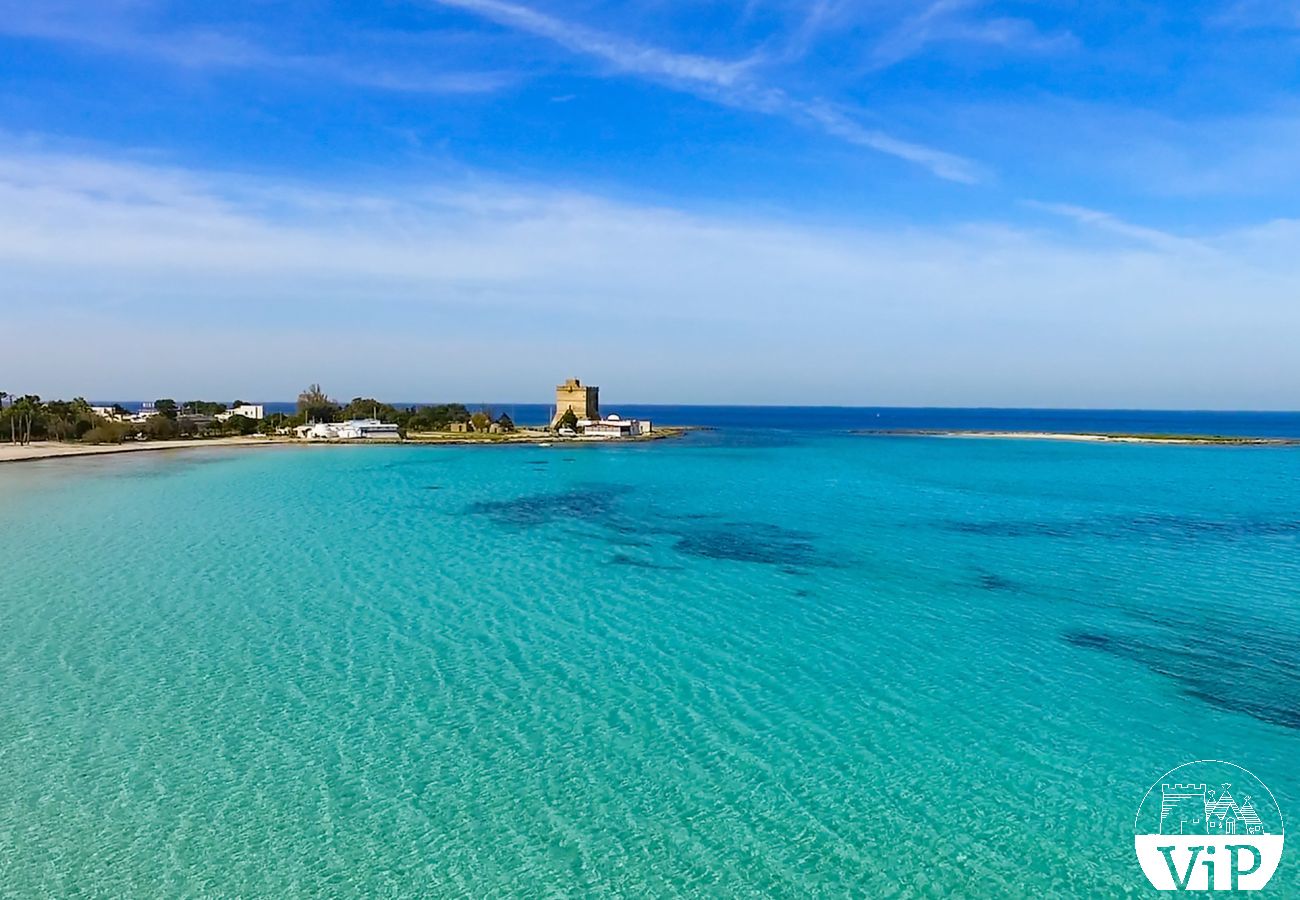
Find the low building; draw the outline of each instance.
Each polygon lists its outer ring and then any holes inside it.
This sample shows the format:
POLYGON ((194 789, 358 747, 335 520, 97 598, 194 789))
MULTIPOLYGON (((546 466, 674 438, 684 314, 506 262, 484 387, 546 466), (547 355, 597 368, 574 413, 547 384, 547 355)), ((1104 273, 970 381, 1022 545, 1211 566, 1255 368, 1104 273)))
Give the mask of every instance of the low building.
POLYGON ((141 405, 140 409, 129 417, 128 421, 137 424, 142 424, 158 413, 154 403, 152 402, 146 402, 141 405))
POLYGON ((337 426, 339 439, 348 440, 364 439, 369 440, 400 440, 399 426, 392 423, 384 423, 375 418, 347 420, 337 426))
POLYGON ((317 423, 298 426, 294 429, 298 439, 315 440, 338 440, 337 428, 332 424, 328 423, 317 423))
POLYGON ((578 420, 578 430, 585 436, 608 438, 626 438, 642 436, 651 432, 652 428, 651 422, 647 420, 629 419, 624 419, 616 414, 612 414, 606 418, 597 420, 587 419, 578 420))
POLYGON ((399 426, 392 423, 384 423, 377 419, 364 419, 350 420, 340 423, 320 423, 298 426, 295 430, 299 439, 315 440, 401 440, 399 426))
POLYGON ((216 415, 216 419, 223 422, 234 416, 239 415, 251 420, 261 420, 265 418, 264 405, 241 404, 216 415))
POLYGON ((119 412, 117 407, 110 406, 92 406, 91 410, 95 415, 110 421, 129 421, 132 416, 128 413, 119 412))
POLYGON ((184 430, 188 430, 198 432, 211 427, 219 418, 200 414, 178 414, 176 418, 177 424, 184 430))
POLYGON ((448 430, 453 433, 467 433, 473 430, 472 425, 468 422, 451 422, 448 427, 448 430))

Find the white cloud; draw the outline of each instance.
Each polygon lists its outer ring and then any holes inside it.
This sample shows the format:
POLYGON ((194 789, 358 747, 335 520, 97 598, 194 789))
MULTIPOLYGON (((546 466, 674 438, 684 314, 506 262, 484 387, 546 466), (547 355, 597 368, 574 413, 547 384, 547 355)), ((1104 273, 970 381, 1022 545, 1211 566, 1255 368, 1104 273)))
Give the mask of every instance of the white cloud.
POLYGON ((925 228, 834 228, 632 205, 580 194, 479 180, 336 190, 29 150, 0 152, 0 293, 8 332, 51 338, 8 342, 5 358, 6 389, 126 396, 161 388, 185 394, 288 396, 308 380, 325 380, 340 393, 526 399, 556 376, 577 372, 619 387, 627 400, 793 402, 815 396, 828 403, 1297 407, 1300 363, 1291 345, 1300 328, 1300 277, 1291 258, 1300 223, 1278 222, 1184 243, 1087 211, 1057 209, 1101 227, 1093 239, 984 224, 925 228))
POLYGON ((1025 201, 1027 207, 1067 218, 1086 226, 1115 234, 1142 244, 1148 244, 1157 249, 1193 253, 1204 253, 1211 252, 1206 245, 1198 241, 1174 235, 1164 231, 1130 223, 1106 212, 1071 204, 1034 201, 1025 201))
POLYGON ((648 45, 629 41, 553 17, 525 6, 500 0, 432 0, 440 5, 465 10, 503 25, 551 40, 575 52, 599 58, 626 72, 709 84, 719 87, 728 87, 738 83, 756 60, 725 61, 703 56, 671 52, 648 45))
POLYGON ((677 87, 727 106, 780 117, 813 126, 838 139, 924 167, 940 178, 970 184, 982 179, 980 167, 956 155, 895 137, 882 131, 862 126, 848 113, 821 100, 800 99, 779 88, 766 85, 753 74, 762 57, 731 61, 673 52, 627 40, 560 19, 506 0, 429 0, 437 4, 467 11, 505 26, 550 40, 572 51, 604 61, 622 72, 643 76, 677 87))
POLYGON ((294 52, 268 47, 244 35, 214 28, 150 29, 137 20, 145 4, 119 3, 100 7, 18 4, 0 0, 0 35, 77 45, 102 53, 155 60, 166 65, 190 69, 260 70, 329 79, 336 82, 391 91, 440 94, 480 93, 494 91, 518 81, 516 74, 502 71, 464 71, 400 65, 387 61, 294 52))
POLYGON ((993 45, 1022 53, 1040 53, 1073 47, 1077 43, 1070 33, 1044 34, 1029 20, 1010 17, 995 17, 981 18, 968 14, 980 5, 980 0, 933 0, 929 4, 886 34, 872 50, 872 63, 877 68, 887 67, 919 54, 930 45, 938 43, 967 43, 993 45))

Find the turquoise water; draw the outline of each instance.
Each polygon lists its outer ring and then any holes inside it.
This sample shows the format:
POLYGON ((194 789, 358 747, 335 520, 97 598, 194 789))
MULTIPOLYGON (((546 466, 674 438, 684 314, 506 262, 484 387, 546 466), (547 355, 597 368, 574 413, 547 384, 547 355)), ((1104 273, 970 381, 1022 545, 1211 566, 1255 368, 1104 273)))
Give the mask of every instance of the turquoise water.
MULTIPOLYGON (((0 894, 19 896, 1104 896, 1147 892, 1132 849, 1133 817, 1149 785, 1176 764, 1208 756, 1244 765, 1271 787, 1284 816, 1300 817, 1300 451, 746 433, 636 446, 525 448, 317 447, 159 453, 0 467, 0 894)), ((1290 849, 1270 888, 1279 895, 1300 891, 1300 850, 1290 849)))

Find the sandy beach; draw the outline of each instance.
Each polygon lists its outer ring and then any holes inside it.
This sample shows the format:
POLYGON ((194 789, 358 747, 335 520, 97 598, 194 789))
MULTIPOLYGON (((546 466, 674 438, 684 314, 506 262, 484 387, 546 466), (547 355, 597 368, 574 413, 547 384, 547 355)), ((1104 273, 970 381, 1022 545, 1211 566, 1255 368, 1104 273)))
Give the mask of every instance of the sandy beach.
POLYGON ((39 441, 26 445, 0 444, 0 463, 4 463, 122 453, 205 448, 271 446, 297 442, 288 440, 262 437, 232 437, 224 438, 167 441, 127 442, 120 444, 86 445, 39 441))
MULTIPOLYGON (((315 441, 286 437, 251 436, 222 438, 140 442, 130 441, 119 444, 88 445, 45 441, 37 441, 28 445, 0 444, 0 464, 7 463, 137 452, 240 447, 297 446, 392 446, 393 441, 315 441)), ((538 431, 524 431, 502 435, 470 435, 445 433, 418 434, 401 443, 405 445, 440 446, 457 445, 497 446, 527 444, 593 444, 641 442, 680 437, 687 429, 676 427, 666 427, 646 435, 616 441, 578 437, 561 437, 538 431)))

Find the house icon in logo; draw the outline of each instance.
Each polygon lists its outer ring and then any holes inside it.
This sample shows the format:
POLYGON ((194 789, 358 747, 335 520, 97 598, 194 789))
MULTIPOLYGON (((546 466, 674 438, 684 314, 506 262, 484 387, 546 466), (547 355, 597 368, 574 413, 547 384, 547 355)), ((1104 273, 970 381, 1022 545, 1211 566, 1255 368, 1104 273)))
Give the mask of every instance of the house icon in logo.
POLYGON ((1162 801, 1159 833, 1169 835, 1255 835, 1268 833, 1253 804, 1250 796, 1245 796, 1240 805, 1231 793, 1231 783, 1223 783, 1219 791, 1207 790, 1205 784, 1166 784, 1162 785, 1162 801))

